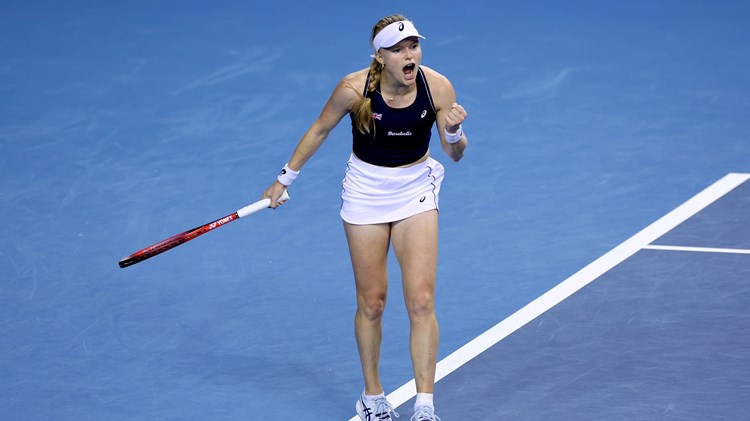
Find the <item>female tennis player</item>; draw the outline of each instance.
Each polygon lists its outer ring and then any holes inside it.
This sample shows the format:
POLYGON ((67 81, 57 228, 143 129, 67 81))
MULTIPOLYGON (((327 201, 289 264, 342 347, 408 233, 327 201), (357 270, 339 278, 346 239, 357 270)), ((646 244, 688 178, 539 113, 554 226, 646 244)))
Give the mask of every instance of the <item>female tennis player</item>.
POLYGON ((401 15, 392 15, 378 21, 371 32, 372 61, 369 67, 346 75, 338 84, 316 120, 303 136, 275 181, 264 193, 275 208, 283 191, 295 180, 301 169, 344 116, 349 115, 352 123, 353 151, 348 161, 343 182, 341 215, 350 252, 357 292, 357 308, 355 316, 355 332, 364 378, 365 389, 356 404, 357 413, 363 421, 391 420, 391 414, 398 415, 387 401, 379 378, 379 362, 382 331, 381 320, 387 297, 387 255, 391 244, 401 269, 404 298, 410 320, 410 349, 417 391, 413 421, 440 420, 434 413, 433 394, 439 333, 434 304, 438 245, 438 199, 445 168, 430 156, 429 147, 432 127, 436 122, 442 150, 455 162, 461 159, 468 142, 461 125, 468 113, 457 103, 454 88, 446 77, 421 64, 422 54, 419 40, 424 39, 410 21, 401 15))

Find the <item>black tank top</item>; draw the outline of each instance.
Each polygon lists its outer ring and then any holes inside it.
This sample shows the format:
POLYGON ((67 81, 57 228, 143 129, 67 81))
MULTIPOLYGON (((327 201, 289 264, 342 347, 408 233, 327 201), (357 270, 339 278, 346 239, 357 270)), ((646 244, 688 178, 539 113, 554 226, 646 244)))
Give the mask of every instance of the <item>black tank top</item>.
POLYGON ((352 115, 353 152, 359 159, 374 165, 389 167, 396 167, 412 163, 424 156, 428 149, 431 136, 431 130, 436 118, 436 112, 427 81, 420 67, 417 76, 417 92, 415 100, 412 104, 404 108, 392 108, 387 105, 379 91, 367 92, 370 77, 368 73, 364 95, 371 99, 374 128, 369 134, 363 134, 357 129, 352 115))

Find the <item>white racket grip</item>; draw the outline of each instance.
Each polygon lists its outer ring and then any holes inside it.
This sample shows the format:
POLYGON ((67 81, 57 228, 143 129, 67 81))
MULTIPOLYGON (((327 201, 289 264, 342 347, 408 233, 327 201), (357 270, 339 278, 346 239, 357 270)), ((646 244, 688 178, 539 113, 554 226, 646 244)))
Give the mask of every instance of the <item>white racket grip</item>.
MULTIPOLYGON (((240 209, 236 212, 239 218, 247 216, 269 207, 271 202, 270 198, 265 198, 240 209)), ((290 196, 287 190, 285 190, 279 198, 279 201, 284 201, 290 199, 290 196)))

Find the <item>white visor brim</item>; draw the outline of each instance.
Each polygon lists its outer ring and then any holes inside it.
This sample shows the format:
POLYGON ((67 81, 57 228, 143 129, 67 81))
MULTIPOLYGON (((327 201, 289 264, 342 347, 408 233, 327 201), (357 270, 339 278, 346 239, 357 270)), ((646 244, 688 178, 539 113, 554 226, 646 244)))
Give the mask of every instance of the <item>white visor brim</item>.
POLYGON ((381 30, 374 38, 372 44, 373 50, 375 53, 381 48, 389 48, 403 40, 410 37, 417 37, 422 39, 426 39, 419 34, 412 22, 404 20, 392 23, 381 30))

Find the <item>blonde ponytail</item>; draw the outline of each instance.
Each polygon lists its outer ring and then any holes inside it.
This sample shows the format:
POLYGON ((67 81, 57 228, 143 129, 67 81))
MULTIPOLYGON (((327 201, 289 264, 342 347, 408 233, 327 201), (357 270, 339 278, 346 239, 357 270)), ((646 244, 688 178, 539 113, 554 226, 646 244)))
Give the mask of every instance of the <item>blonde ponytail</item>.
MULTIPOLYGON (((367 134, 371 133, 371 129, 374 130, 374 125, 372 119, 372 106, 371 99, 368 97, 363 95, 357 102, 354 107, 354 120, 356 128, 363 134, 367 134)), ((373 58, 369 71, 369 83, 365 90, 368 92, 373 92, 378 88, 381 75, 382 67, 378 61, 373 58)))

